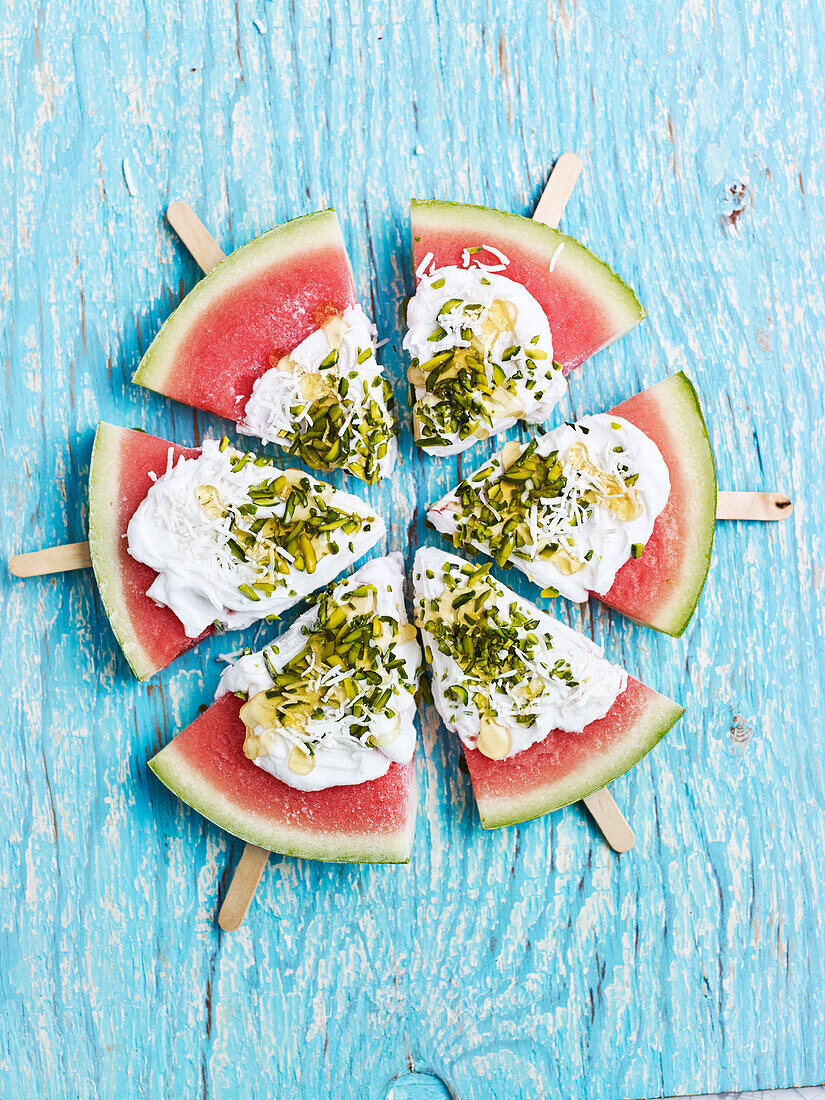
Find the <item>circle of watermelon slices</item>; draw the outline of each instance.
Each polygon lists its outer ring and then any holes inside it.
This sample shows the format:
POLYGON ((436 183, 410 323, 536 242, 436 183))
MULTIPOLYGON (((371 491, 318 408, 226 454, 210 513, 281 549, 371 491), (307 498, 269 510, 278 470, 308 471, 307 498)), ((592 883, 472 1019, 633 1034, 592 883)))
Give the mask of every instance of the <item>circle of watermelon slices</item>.
MULTIPOLYGON (((335 214, 328 210, 278 227, 235 252, 203 279, 172 314, 148 350, 133 379, 139 384, 236 421, 240 419, 256 378, 271 366, 271 357, 291 350, 333 313, 355 303, 355 287, 335 214)), ((409 858, 415 809, 414 765, 393 766, 383 779, 364 784, 360 796, 292 791, 244 758, 238 699, 220 699, 150 762, 155 773, 184 800, 224 829, 262 847, 318 859, 395 862, 409 858)), ((505 275, 522 283, 539 301, 552 324, 554 354, 566 373, 644 319, 645 313, 631 289, 605 264, 572 237, 517 215, 449 202, 412 202, 413 256, 416 269, 429 253, 435 267, 464 263, 464 248, 492 246, 508 259, 505 275)), ((468 762, 485 828, 531 817, 576 800, 609 782, 653 747, 681 713, 682 709, 634 680, 602 722, 580 733, 567 754, 560 741, 551 765, 547 751, 521 754, 514 761, 492 762, 469 753, 468 762)), ((89 537, 99 562, 96 575, 108 608, 107 592, 117 608, 111 624, 138 675, 149 675, 191 643, 174 623, 149 631, 140 600, 152 578, 140 578, 121 541, 116 542, 125 508, 149 486, 140 487, 147 470, 131 466, 136 440, 106 431, 91 470, 90 491, 102 506, 89 537)), ((673 519, 680 520, 680 508, 698 509, 703 533, 710 515, 709 477, 691 494, 690 463, 694 460, 670 433, 662 405, 641 395, 615 410, 673 450, 686 478, 674 498, 673 519)), ((628 614, 638 616, 642 593, 638 561, 623 577, 615 601, 607 601, 628 614)), ((685 598, 669 599, 667 591, 648 594, 664 621, 684 627, 694 604, 685 598)), ((697 512, 681 515, 684 523, 668 521, 669 548, 687 531, 697 512)), ((701 552, 690 553, 693 576, 699 575, 701 552)), ((651 577, 658 550, 644 562, 651 577)))

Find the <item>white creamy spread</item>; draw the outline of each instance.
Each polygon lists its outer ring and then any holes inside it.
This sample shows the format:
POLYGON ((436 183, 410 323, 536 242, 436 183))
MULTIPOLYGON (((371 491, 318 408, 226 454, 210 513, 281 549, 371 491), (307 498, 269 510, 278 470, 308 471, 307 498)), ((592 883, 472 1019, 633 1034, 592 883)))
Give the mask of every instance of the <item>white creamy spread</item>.
POLYGON ((243 454, 210 439, 197 457, 174 460, 171 447, 166 472, 161 472, 130 520, 127 531, 129 553, 159 574, 146 594, 176 613, 188 637, 197 637, 213 623, 228 629, 242 629, 267 616, 276 616, 330 580, 364 554, 387 533, 384 522, 361 498, 339 491, 299 470, 278 470, 270 460, 243 454))
POLYGON ((277 444, 296 453, 316 470, 343 466, 370 483, 391 473, 398 447, 388 406, 392 393, 382 374, 375 350, 375 328, 358 304, 330 320, 256 380, 238 431, 277 444))
POLYGON ((567 390, 561 369, 553 364, 552 339, 547 317, 536 299, 519 283, 480 266, 455 267, 443 267, 421 278, 407 311, 408 330, 402 345, 414 360, 407 375, 415 390, 415 436, 426 453, 445 455, 461 452, 478 440, 502 432, 521 419, 531 422, 545 421, 567 390), (437 437, 443 442, 427 442, 437 437))
POLYGON ((458 536, 458 544, 473 547, 495 558, 500 564, 515 565, 543 589, 553 589, 574 601, 583 602, 590 592, 604 595, 610 589, 620 568, 632 555, 639 556, 669 498, 670 486, 669 470, 655 443, 636 426, 612 413, 584 417, 575 424, 563 425, 536 439, 532 456, 522 444, 511 443, 428 511, 428 518, 441 533, 458 536), (508 468, 514 477, 521 466, 522 472, 533 475, 527 480, 508 480, 508 468), (518 520, 515 532, 503 530, 518 520), (503 561, 502 550, 510 550, 503 561))
POLYGON ((545 739, 554 729, 580 733, 589 724, 605 716, 627 685, 627 672, 603 659, 603 648, 543 612, 485 573, 489 566, 479 569, 459 557, 424 547, 416 553, 414 567, 415 611, 427 661, 432 667, 432 693, 437 708, 448 729, 458 734, 463 744, 496 759, 506 759, 545 739))
POLYGON ((241 717, 254 723, 248 727, 244 751, 260 767, 293 788, 308 791, 362 783, 385 774, 393 761, 404 764, 412 760, 415 744, 415 694, 422 655, 405 611, 403 562, 399 553, 368 562, 349 578, 339 582, 274 643, 259 652, 239 658, 222 673, 216 698, 233 691, 254 701, 249 713, 243 707, 241 717), (369 640, 346 651, 346 636, 358 627, 358 614, 367 617, 369 640), (333 625, 343 642, 332 640, 328 617, 325 625, 319 616, 334 613, 333 625), (277 677, 298 682, 283 689, 276 687, 277 677), (332 651, 331 661, 324 658, 325 646, 332 651), (299 665, 303 670, 292 677, 289 672, 299 665), (373 704, 383 696, 387 699, 379 707, 373 704), (271 704, 264 693, 272 692, 271 704))

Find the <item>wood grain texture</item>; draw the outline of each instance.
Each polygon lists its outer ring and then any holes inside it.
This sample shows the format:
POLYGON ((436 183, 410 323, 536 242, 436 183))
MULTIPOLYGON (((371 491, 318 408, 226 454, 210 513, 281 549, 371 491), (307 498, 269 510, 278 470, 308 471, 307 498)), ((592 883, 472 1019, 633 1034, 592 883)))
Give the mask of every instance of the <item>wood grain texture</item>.
MULTIPOLYGON (((815 0, 663 1, 643 20, 631 3, 521 5, 490 0, 317 0, 311 5, 245 0, 229 5, 181 0, 114 0, 104 9, 75 0, 45 0, 35 8, 17 2, 4 21, 0 145, 0 337, 5 380, 0 538, 4 555, 86 538, 85 480, 96 419, 137 426, 189 445, 228 426, 132 386, 129 379, 152 335, 198 273, 162 217, 171 199, 187 199, 227 250, 283 219, 334 203, 344 224, 362 300, 390 342, 382 353, 406 412, 397 303, 412 288, 407 259, 409 195, 484 202, 529 214, 558 152, 577 149, 586 166, 562 225, 609 259, 638 290, 650 319, 573 375, 562 418, 603 409, 677 369, 688 369, 702 395, 724 488, 787 491, 796 506, 784 524, 720 524, 706 593, 683 639, 651 634, 600 608, 557 603, 557 614, 607 645, 610 656, 688 708, 662 746, 611 789, 635 828, 637 847, 619 861, 578 807, 519 828, 482 833, 456 743, 425 713, 418 762, 422 791, 415 855, 406 868, 335 867, 271 857, 244 928, 224 938, 214 922, 226 870, 241 848, 174 800, 147 771, 146 760, 213 692, 226 639, 211 639, 146 686, 134 682, 112 639, 89 572, 3 584, 0 801, 4 903, 0 927, 0 1072, 4 1095, 50 1097, 330 1096, 589 1097, 645 1096, 820 1081, 825 1060, 825 837, 822 493, 811 491, 825 465, 822 146, 823 14, 815 0)), ((457 479, 458 460, 431 461, 414 454, 405 417, 398 475, 370 495, 390 516, 389 549, 437 539, 423 527, 424 507, 457 479)))
POLYGON ((717 508, 717 520, 776 521, 789 518, 793 509, 793 503, 784 493, 720 491, 718 495, 717 508))
POLYGON ((226 891, 218 916, 218 922, 221 929, 230 932, 236 931, 243 921, 258 885, 266 864, 271 853, 267 850, 247 842, 240 859, 233 870, 232 879, 226 891))
POLYGON ((607 787, 604 787, 586 796, 582 800, 612 849, 618 853, 625 853, 631 850, 636 842, 633 831, 607 787))
POLYGON ((88 540, 43 549, 13 556, 9 559, 8 566, 9 571, 14 577, 23 578, 47 575, 91 567, 90 550, 88 540))

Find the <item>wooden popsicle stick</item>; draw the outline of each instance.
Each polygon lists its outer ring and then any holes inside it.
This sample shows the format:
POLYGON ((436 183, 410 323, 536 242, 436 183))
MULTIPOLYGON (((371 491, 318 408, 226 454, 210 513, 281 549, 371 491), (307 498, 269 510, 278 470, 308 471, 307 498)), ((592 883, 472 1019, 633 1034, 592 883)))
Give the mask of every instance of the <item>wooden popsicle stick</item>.
POLYGON ((608 789, 605 787, 584 797, 583 801, 611 848, 618 853, 624 853, 632 849, 635 843, 634 833, 608 789))
POLYGON ((8 568, 12 575, 22 578, 45 575, 90 567, 91 561, 88 542, 79 542, 43 549, 30 553, 14 555, 9 561, 8 568))
POLYGON ((213 270, 226 256, 214 238, 189 205, 181 201, 175 201, 168 206, 166 213, 167 220, 197 263, 206 274, 213 270))
POLYGON ((557 160, 552 170, 547 184, 538 202, 532 218, 553 228, 557 228, 582 169, 582 160, 575 152, 564 152, 557 160))
POLYGON ((248 842, 239 861, 219 912, 218 922, 223 931, 236 931, 243 921, 271 852, 248 842))
POLYGON ((717 520, 775 521, 787 519, 793 511, 793 502, 783 493, 719 491, 717 498, 717 520))

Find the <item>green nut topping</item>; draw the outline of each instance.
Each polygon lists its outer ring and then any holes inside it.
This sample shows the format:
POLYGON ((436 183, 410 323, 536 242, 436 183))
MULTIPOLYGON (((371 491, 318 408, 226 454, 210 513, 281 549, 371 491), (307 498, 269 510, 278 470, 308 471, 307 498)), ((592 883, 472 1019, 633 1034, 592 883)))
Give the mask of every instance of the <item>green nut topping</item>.
MULTIPOLYGON (((577 437, 564 452, 549 448, 550 440, 540 446, 535 438, 525 446, 510 442, 499 456, 459 484, 450 498, 449 513, 455 527, 452 536, 453 547, 480 549, 490 554, 500 566, 521 562, 551 562, 566 577, 580 571, 594 558, 593 548, 587 546, 588 535, 579 533, 597 506, 608 511, 618 521, 635 520, 642 510, 635 487, 640 472, 632 470, 622 448, 611 449, 618 456, 606 471, 591 463, 586 446, 587 426, 573 424, 577 437)), ((634 557, 641 553, 641 546, 633 547, 634 557)))
POLYGON ((301 731, 301 750, 311 756, 327 734, 310 725, 327 719, 340 727, 338 734, 367 747, 375 747, 380 741, 371 740, 371 723, 377 713, 391 719, 397 716, 400 693, 415 694, 420 668, 410 669, 399 647, 415 635, 415 627, 400 623, 391 615, 378 615, 377 587, 365 583, 352 590, 338 583, 314 598, 316 613, 301 629, 305 642, 299 653, 279 665, 277 646, 268 646, 261 655, 272 686, 263 691, 264 701, 255 696, 255 725, 301 731))
POLYGON ((196 500, 211 518, 221 521, 218 537, 233 559, 248 567, 247 577, 237 589, 250 601, 257 602, 286 587, 292 570, 314 573, 321 558, 339 551, 331 535, 342 529, 351 535, 369 529, 374 517, 347 512, 330 503, 333 492, 330 487, 294 470, 279 472, 267 458, 263 463, 254 454, 231 452, 229 456, 230 469, 236 473, 251 464, 262 470, 261 479, 248 487, 246 500, 238 504, 224 505, 214 485, 199 485, 196 500))
POLYGON ((430 635, 440 652, 454 661, 461 671, 462 684, 451 684, 445 690, 446 697, 459 707, 473 706, 488 717, 496 717, 496 695, 506 697, 512 706, 515 722, 530 727, 537 719, 537 707, 550 682, 565 691, 574 692, 579 686, 568 660, 555 657, 552 634, 541 627, 540 620, 527 615, 515 600, 508 601, 503 587, 488 574, 490 566, 476 568, 447 561, 443 566, 443 590, 437 598, 418 597, 415 616, 423 631, 430 635))
POLYGON ((449 446, 457 439, 486 438, 496 419, 522 415, 528 407, 520 394, 520 387, 533 388, 538 380, 546 378, 547 370, 540 362, 548 357, 548 353, 537 346, 540 335, 534 336, 526 349, 513 340, 517 316, 515 304, 503 299, 495 299, 486 305, 454 297, 444 300, 437 312, 437 325, 427 339, 442 349, 421 364, 413 360, 408 379, 415 384, 418 399, 414 408, 414 425, 417 444, 427 447, 449 446))
MULTIPOLYGON (((301 376, 300 396, 289 409, 295 424, 291 430, 280 430, 278 442, 313 469, 328 470, 343 467, 368 483, 375 483, 382 475, 382 460, 386 455, 393 437, 393 395, 391 385, 381 376, 371 345, 357 350, 356 361, 359 366, 370 363, 364 378, 357 370, 343 371, 344 361, 338 347, 333 347, 314 372, 301 376)), ((286 369, 294 369, 287 356, 286 369)))

